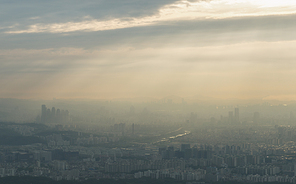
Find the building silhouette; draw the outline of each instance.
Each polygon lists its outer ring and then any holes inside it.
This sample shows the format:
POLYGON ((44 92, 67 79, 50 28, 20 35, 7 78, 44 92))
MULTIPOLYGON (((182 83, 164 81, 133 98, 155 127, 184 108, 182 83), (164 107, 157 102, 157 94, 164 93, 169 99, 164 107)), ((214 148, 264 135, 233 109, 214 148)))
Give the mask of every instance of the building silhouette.
POLYGON ((63 110, 57 109, 56 111, 55 107, 52 107, 52 109, 45 107, 47 106, 43 104, 41 107, 41 123, 66 123, 70 121, 69 115, 69 111, 67 110, 63 110))

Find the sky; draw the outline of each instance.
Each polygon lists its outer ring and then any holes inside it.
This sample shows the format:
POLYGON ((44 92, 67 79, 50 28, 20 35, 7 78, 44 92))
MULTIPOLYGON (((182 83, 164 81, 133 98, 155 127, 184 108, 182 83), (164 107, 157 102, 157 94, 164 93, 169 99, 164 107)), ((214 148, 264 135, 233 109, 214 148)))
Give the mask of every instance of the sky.
POLYGON ((132 98, 145 97, 160 98, 171 95, 179 96, 188 99, 192 98, 237 99, 296 100, 296 89, 295 85, 296 73, 296 0, 145 0, 53 0, 49 1, 31 0, 24 1, 18 0, 0 0, 0 98, 43 99, 50 99, 54 98, 69 99, 81 98, 94 99, 132 98))

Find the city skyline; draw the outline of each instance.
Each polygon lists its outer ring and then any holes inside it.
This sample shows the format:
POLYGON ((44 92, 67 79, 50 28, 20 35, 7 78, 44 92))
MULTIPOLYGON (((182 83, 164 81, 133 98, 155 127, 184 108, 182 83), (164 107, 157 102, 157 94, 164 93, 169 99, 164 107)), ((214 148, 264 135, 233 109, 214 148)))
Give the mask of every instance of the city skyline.
POLYGON ((296 1, 290 0, 105 0, 59 0, 43 1, 34 0, 20 1, 0 0, 0 184, 28 183, 127 184, 207 184, 296 183, 296 89, 294 83, 296 76, 296 23, 296 1))

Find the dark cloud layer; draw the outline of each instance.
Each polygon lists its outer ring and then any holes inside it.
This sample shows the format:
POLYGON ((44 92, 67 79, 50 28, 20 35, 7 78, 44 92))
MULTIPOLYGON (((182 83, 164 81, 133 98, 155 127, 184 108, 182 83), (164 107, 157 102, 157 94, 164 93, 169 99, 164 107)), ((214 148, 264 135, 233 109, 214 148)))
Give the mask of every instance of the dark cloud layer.
POLYGON ((179 45, 181 44, 195 46, 203 46, 215 44, 230 44, 242 42, 259 41, 269 41, 296 40, 296 35, 294 31, 296 27, 295 23, 296 15, 284 15, 282 16, 268 16, 254 17, 234 18, 218 20, 209 20, 179 21, 163 24, 113 30, 93 32, 76 32, 65 34, 40 33, 24 34, 6 34, 3 30, 0 34, 1 44, 0 49, 13 49, 17 48, 38 49, 67 47, 90 48, 103 48, 123 46, 138 47, 144 48, 147 47, 158 47, 179 45))
POLYGON ((123 18, 121 17, 135 17, 151 15, 157 13, 159 8, 167 4, 175 2, 176 0, 104 0, 91 0, 87 1, 75 0, 52 0, 48 1, 32 0, 25 1, 19 0, 10 1, 6 0, 1 0, 0 3, 1 4, 0 9, 0 22, 5 25, 9 26, 12 24, 20 24, 20 26, 26 26, 26 25, 34 22, 45 23, 53 23, 71 21, 78 21, 82 19, 86 16, 90 16, 96 19, 123 18))

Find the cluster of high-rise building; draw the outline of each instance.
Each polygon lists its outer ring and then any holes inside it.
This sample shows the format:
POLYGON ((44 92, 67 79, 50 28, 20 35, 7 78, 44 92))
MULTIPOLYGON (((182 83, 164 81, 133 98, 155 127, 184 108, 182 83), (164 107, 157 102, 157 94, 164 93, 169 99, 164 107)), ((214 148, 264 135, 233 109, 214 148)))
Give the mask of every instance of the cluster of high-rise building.
POLYGON ((228 122, 231 124, 236 123, 237 125, 240 121, 239 114, 239 108, 235 108, 234 114, 233 115, 233 111, 229 111, 228 116, 228 122))
MULTIPOLYGON (((229 111, 228 113, 228 117, 225 117, 227 118, 223 120, 223 118, 221 115, 221 120, 225 122, 229 122, 227 123, 230 124, 237 125, 241 123, 240 116, 240 112, 239 108, 235 108, 234 111, 229 111)), ((252 123, 256 124, 256 126, 259 122, 260 120, 260 113, 258 112, 254 112, 253 118, 252 119, 252 123)))
POLYGON ((55 109, 55 107, 52 107, 52 109, 46 107, 46 105, 42 105, 41 108, 41 120, 40 118, 41 123, 58 123, 69 122, 70 118, 69 117, 69 112, 70 111, 66 110, 55 109))

